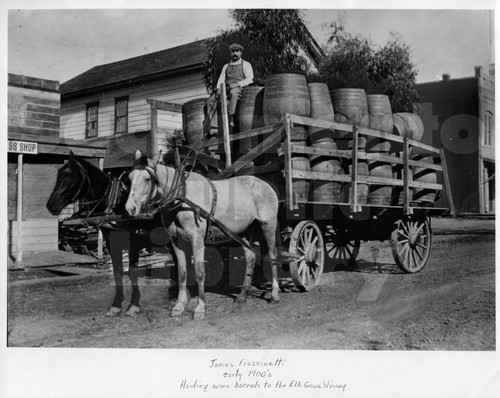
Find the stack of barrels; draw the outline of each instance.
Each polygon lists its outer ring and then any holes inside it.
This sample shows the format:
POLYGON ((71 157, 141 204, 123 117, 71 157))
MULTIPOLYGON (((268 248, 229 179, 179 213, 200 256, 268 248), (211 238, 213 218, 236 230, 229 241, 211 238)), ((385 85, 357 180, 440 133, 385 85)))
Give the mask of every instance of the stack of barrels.
MULTIPOLYGON (((330 92, 335 112, 335 122, 340 123, 354 125, 365 127, 369 127, 369 119, 367 99, 364 90, 353 88, 344 88, 340 89, 335 89, 330 92)), ((366 204, 368 199, 368 184, 358 182, 356 200, 358 204, 366 204)), ((348 133, 341 131, 337 131, 339 136, 338 145, 339 149, 347 149, 352 150, 353 146, 353 142, 352 138, 346 139, 348 133)), ((343 202, 353 202, 354 188, 350 182, 343 185, 343 191, 342 196, 343 202)), ((357 159, 357 176, 368 176, 368 165, 366 159, 357 159)), ((364 153, 366 146, 366 137, 359 135, 357 145, 358 153, 364 153)), ((344 172, 351 175, 353 171, 353 166, 352 159, 344 159, 344 172)))
MULTIPOLYGON (((423 124, 419 117, 412 113, 392 113, 389 96, 376 94, 367 95, 363 89, 349 88, 329 90, 325 83, 307 83, 304 75, 292 73, 269 75, 264 86, 244 86, 238 112, 238 124, 240 133, 281 122, 283 114, 287 113, 324 121, 348 124, 419 140, 423 137, 423 124)), ((402 157, 402 146, 378 137, 358 135, 357 147, 359 154, 368 154, 357 159, 357 173, 361 180, 357 185, 357 203, 384 206, 403 203, 402 188, 383 183, 383 179, 397 178, 402 180, 403 172, 402 166, 383 159, 378 159, 374 154, 386 155, 391 154, 402 157), (380 183, 368 184, 363 181, 362 176, 380 178, 380 183)), ((312 180, 305 178, 293 178, 293 190, 299 203, 307 201, 333 203, 352 202, 354 190, 350 182, 344 183, 328 180, 312 180)), ((312 125, 307 132, 305 126, 295 126, 291 135, 292 145, 307 146, 321 150, 352 150, 353 142, 351 134, 341 131, 332 134, 331 130, 312 125)), ((292 153, 292 169, 305 172, 312 171, 325 178, 343 174, 353 174, 352 158, 341 159, 331 155, 292 153)), ((203 125, 207 116, 207 98, 199 98, 183 104, 183 125, 187 144, 193 146, 203 140, 203 125)), ((409 171, 415 181, 436 183, 436 175, 434 171, 423 167, 416 167, 409 171)), ((244 138, 239 141, 239 157, 247 153, 259 143, 259 137, 244 138)), ((414 188, 412 199, 422 202, 434 202, 436 192, 414 188)), ((415 159, 427 163, 433 163, 435 158, 419 154, 415 159)))
MULTIPOLYGON (((334 110, 333 106, 327 85, 323 83, 310 83, 308 85, 311 103, 311 118, 322 120, 329 122, 334 122, 334 110)), ((341 194, 341 183, 337 181, 331 181, 313 180, 310 194, 310 200, 317 202, 331 202, 338 203, 342 201, 341 194)), ((342 174, 341 162, 339 158, 312 154, 310 160, 311 171, 322 173, 326 178, 342 174)), ((337 150, 337 145, 329 129, 327 129, 311 126, 309 129, 309 141, 311 147, 324 150, 337 150)))
MULTIPOLYGON (((394 127, 394 134, 412 139, 417 141, 421 140, 424 134, 424 126, 422 120, 416 115, 412 113, 396 113, 393 115, 394 127)), ((424 167, 420 167, 414 166, 408 170, 410 176, 415 182, 432 183, 437 183, 437 176, 435 170, 424 167)), ((437 193, 433 190, 418 188, 414 188, 410 190, 410 197, 415 201, 422 203, 434 203, 437 193)), ((435 160, 433 156, 424 154, 413 154, 411 159, 426 163, 433 164, 435 160)), ((404 199, 402 192, 402 188, 399 188, 395 196, 395 203, 402 204, 404 199)), ((394 171, 394 178, 402 178, 403 168, 399 164, 394 171)), ((395 152, 401 157, 404 155, 401 146, 395 152)))
MULTIPOLYGON (((271 75, 267 78, 264 91, 263 104, 263 111, 264 121, 266 125, 276 124, 280 122, 283 114, 286 113, 309 117, 311 112, 311 101, 308 87, 306 79, 304 75, 289 73, 271 75)), ((292 182, 293 186, 293 191, 296 196, 296 200, 300 202, 304 202, 309 200, 310 179, 306 178, 294 178, 292 182)), ((291 163, 294 170, 303 171, 307 172, 311 170, 309 159, 307 155, 296 153, 292 155, 291 163)), ((306 146, 306 129, 302 126, 294 127, 291 136, 292 144, 300 146, 306 146)))
MULTIPOLYGON (((369 129, 378 130, 389 134, 393 132, 393 120, 391 106, 388 96, 384 95, 367 95, 367 99, 369 115, 369 129)), ((391 204, 392 195, 393 189, 391 185, 377 184, 371 184, 369 194, 369 203, 375 205, 386 206, 391 204)), ((368 167, 370 177, 391 178, 393 177, 392 163, 381 160, 368 160, 368 167)), ((370 137, 367 139, 366 150, 367 153, 374 153, 384 155, 389 154, 391 147, 391 142, 377 137, 370 137)))

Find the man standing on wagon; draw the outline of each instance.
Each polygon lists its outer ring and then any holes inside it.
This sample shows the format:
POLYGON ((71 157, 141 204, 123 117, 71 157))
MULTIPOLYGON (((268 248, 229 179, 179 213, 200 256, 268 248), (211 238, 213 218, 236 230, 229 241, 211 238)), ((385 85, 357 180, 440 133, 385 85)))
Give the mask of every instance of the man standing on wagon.
POLYGON ((243 48, 242 44, 234 43, 229 46, 231 61, 223 66, 222 70, 217 83, 217 94, 222 94, 219 92, 221 84, 225 84, 227 93, 228 103, 227 108, 229 124, 231 128, 234 127, 234 116, 238 102, 241 98, 242 92, 242 88, 252 83, 254 78, 253 68, 249 62, 242 59, 243 48))

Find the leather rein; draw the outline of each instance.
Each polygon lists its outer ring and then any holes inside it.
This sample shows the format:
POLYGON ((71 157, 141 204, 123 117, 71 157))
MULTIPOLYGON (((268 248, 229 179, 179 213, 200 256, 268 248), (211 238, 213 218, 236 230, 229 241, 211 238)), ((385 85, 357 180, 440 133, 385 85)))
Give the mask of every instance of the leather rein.
POLYGON ((77 199, 81 199, 80 204, 84 206, 93 205, 93 207, 87 213, 85 218, 88 219, 93 215, 100 204, 106 200, 107 206, 106 204, 105 214, 111 214, 113 211, 113 207, 117 204, 119 196, 120 189, 122 185, 121 181, 123 174, 118 178, 112 177, 107 174, 106 175, 108 182, 106 189, 103 195, 96 199, 92 200, 88 200, 87 197, 91 191, 92 186, 88 172, 82 165, 77 162, 73 162, 77 165, 82 178, 80 185, 77 191, 73 196, 70 203, 74 203, 77 199), (86 185, 86 189, 85 194, 82 194, 86 185))

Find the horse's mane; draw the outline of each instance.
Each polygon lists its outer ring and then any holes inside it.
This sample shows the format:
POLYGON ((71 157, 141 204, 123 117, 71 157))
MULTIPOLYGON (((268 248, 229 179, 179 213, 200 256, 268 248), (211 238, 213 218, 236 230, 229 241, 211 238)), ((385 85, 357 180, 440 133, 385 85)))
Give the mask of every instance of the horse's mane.
POLYGON ((137 159, 134 160, 133 167, 143 166, 147 166, 149 164, 148 161, 148 157, 145 155, 143 155, 137 159))
POLYGON ((74 163, 78 163, 85 169, 90 172, 97 172, 101 174, 106 174, 101 169, 87 161, 81 158, 77 159, 78 158, 70 158, 70 161, 73 161, 74 163))
POLYGON ((104 182, 109 180, 109 176, 102 170, 98 167, 87 161, 83 159, 74 157, 70 157, 69 161, 67 165, 71 164, 71 163, 81 167, 88 173, 90 178, 95 177, 99 182, 99 180, 104 182))

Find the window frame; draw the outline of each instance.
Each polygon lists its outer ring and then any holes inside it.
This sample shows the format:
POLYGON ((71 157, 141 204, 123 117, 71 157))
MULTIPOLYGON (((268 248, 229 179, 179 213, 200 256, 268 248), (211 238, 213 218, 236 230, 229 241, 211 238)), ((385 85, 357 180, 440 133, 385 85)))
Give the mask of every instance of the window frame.
POLYGON ((115 98, 114 115, 114 134, 124 134, 128 133, 129 100, 129 96, 123 96, 115 98), (126 102, 126 111, 124 115, 118 115, 118 111, 119 109, 118 104, 121 102, 126 102), (124 126, 124 130, 120 131, 118 131, 119 122, 119 118, 124 118, 125 120, 124 126))
POLYGON ((489 111, 485 111, 485 117, 484 124, 485 128, 484 145, 488 146, 492 146, 493 144, 493 113, 489 111))
POLYGON ((98 137, 98 130, 99 106, 99 102, 94 102, 86 104, 86 112, 85 137, 88 138, 93 138, 98 137), (89 110, 94 107, 95 107, 96 111, 95 112, 95 120, 90 120, 90 115, 89 110), (95 122, 95 127, 93 128, 89 128, 89 123, 92 123, 90 122, 95 122), (95 134, 91 134, 91 131, 94 131, 95 129, 95 134))

